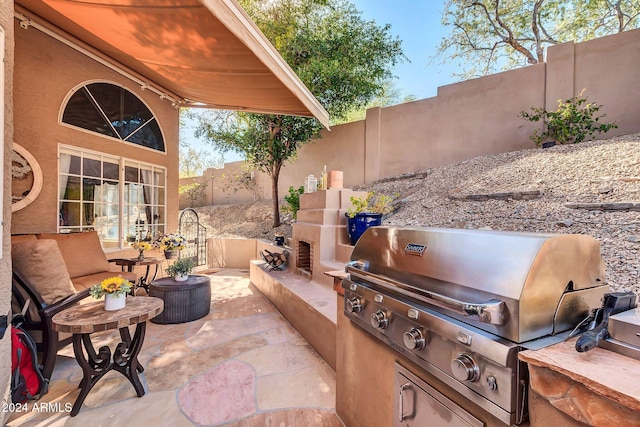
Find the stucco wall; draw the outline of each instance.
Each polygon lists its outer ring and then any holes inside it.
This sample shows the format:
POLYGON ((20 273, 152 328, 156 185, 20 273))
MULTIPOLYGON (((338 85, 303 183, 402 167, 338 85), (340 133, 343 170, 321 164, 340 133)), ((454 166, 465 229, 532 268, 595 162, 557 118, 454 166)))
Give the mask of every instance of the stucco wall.
MULTIPOLYGON (((10 164, 13 135, 13 84, 14 50, 13 2, 2 1, 0 5, 0 25, 5 32, 4 51, 4 115, 2 119, 4 123, 4 158, 2 226, 2 257, 0 261, 0 314, 5 315, 10 311, 11 287, 11 264, 10 243, 11 209, 10 164)), ((10 333, 6 333, 0 342, 0 393, 3 403, 10 401, 9 390, 9 385, 11 361, 10 353, 11 349, 10 333)), ((4 425, 10 414, 2 410, 0 414, 0 425, 4 425)))
MULTIPOLYGON (((330 170, 344 170, 344 186, 350 187, 387 177, 453 163, 474 157, 535 147, 528 137, 539 125, 517 118, 520 112, 534 106, 556 109, 558 99, 565 100, 581 93, 591 102, 602 104, 607 121, 616 121, 619 126, 603 137, 640 132, 640 108, 635 89, 640 78, 640 29, 581 43, 566 43, 548 48, 547 64, 540 64, 440 87, 437 96, 395 106, 368 110, 366 120, 333 127, 331 131, 323 131, 321 139, 300 149, 296 160, 282 169, 279 185, 280 198, 285 195, 289 186, 301 186, 308 174, 319 175, 324 165, 330 170)), ((218 190, 212 189, 200 206, 219 203, 218 190)), ((240 194, 225 198, 225 203, 253 200, 240 194)), ((268 185, 261 191, 261 199, 271 199, 271 191, 268 185)), ((255 178, 261 180, 260 173, 255 178)))
POLYGON ((15 94, 15 130, 14 141, 26 148, 37 160, 43 172, 44 185, 40 194, 33 203, 13 215, 12 233, 56 232, 57 228, 58 167, 57 158, 59 144, 69 145, 133 159, 167 168, 167 210, 166 215, 167 231, 177 230, 178 210, 178 140, 179 115, 170 102, 149 91, 143 91, 139 85, 77 51, 68 47, 34 28, 23 30, 16 23, 15 94), (67 96, 79 86, 93 81, 104 81, 121 85, 141 98, 156 116, 165 139, 166 153, 96 135, 60 124, 61 109, 67 96))
POLYGON ((575 72, 574 93, 580 93, 584 88, 584 94, 590 102, 594 101, 603 105, 602 112, 607 114, 607 120, 615 120, 619 127, 608 134, 615 135, 634 133, 640 131, 640 103, 638 99, 638 87, 640 80, 640 30, 635 30, 582 43, 575 44, 575 72))

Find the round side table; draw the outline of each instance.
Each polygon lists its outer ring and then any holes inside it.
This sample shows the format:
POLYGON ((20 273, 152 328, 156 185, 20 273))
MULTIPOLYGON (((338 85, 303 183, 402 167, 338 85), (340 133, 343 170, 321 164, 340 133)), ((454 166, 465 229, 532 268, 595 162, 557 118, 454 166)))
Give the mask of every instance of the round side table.
POLYGON ((209 277, 202 275, 189 275, 188 281, 178 282, 169 277, 153 280, 149 286, 149 296, 161 298, 164 302, 164 311, 150 321, 154 323, 165 324, 186 323, 201 318, 209 314, 210 309, 211 295, 210 281, 209 277))
POLYGON ((72 333, 73 346, 76 359, 83 371, 83 377, 80 383, 80 392, 72 408, 70 416, 77 415, 87 395, 98 381, 108 372, 112 370, 118 371, 129 380, 139 397, 145 395, 145 389, 137 374, 145 369, 139 364, 137 357, 142 347, 146 328, 146 321, 161 313, 163 309, 163 302, 157 298, 139 297, 127 297, 125 308, 115 311, 105 311, 103 301, 73 306, 60 312, 52 318, 53 329, 59 332, 65 332, 72 333), (96 351, 91 341, 90 335, 95 332, 104 331, 118 328, 122 340, 113 351, 107 346, 102 346, 96 351), (128 327, 136 324, 135 334, 132 340, 128 327))

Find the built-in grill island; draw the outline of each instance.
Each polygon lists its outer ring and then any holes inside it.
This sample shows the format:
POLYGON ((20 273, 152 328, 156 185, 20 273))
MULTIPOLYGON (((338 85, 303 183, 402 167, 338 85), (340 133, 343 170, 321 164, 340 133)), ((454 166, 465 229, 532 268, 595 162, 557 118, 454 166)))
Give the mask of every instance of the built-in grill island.
MULTIPOLYGON (((350 320, 459 394, 454 400, 467 399, 507 425, 521 424, 526 418, 527 366, 518 361, 518 352, 524 348, 539 348, 565 338, 572 329, 597 308, 610 288, 604 283, 604 269, 598 240, 582 235, 560 235, 453 229, 409 228, 384 226, 369 229, 356 244, 346 269, 350 276, 341 283, 345 291, 344 314, 350 320)), ((460 425, 483 425, 483 420, 472 417, 456 405, 442 403, 447 397, 438 398, 442 391, 427 391, 429 410, 417 404, 419 393, 429 387, 408 380, 412 375, 401 368, 396 373, 394 425, 438 425, 438 418, 446 425, 459 425, 451 419, 460 420, 460 425), (428 424, 420 424, 421 413, 430 420, 428 424)))

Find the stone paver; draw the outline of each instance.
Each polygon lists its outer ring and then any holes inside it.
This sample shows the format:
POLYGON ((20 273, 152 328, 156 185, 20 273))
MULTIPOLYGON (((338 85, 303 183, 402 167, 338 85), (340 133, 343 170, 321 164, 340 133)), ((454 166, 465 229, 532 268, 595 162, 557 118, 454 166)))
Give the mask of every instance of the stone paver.
POLYGON ((235 359, 244 361, 254 367, 258 376, 264 376, 303 370, 314 364, 319 363, 317 354, 307 345, 280 344, 256 348, 239 356, 235 359))
MULTIPOLYGON (((335 414, 335 374, 298 333, 249 282, 248 271, 224 270, 211 276, 212 296, 211 313, 203 318, 189 323, 174 325, 159 325, 148 323, 145 342, 138 359, 146 369, 141 378, 148 392, 140 399, 127 380, 117 372, 110 372, 95 385, 76 418, 67 415, 76 398, 82 373, 73 356, 72 345, 60 351, 48 393, 37 403, 48 406, 48 411, 33 411, 31 405, 27 412, 12 414, 7 426, 115 426, 134 425, 172 426, 240 426, 280 424, 281 420, 292 420, 287 425, 304 427, 308 425, 341 426, 335 414)), ((110 345, 113 349, 117 333, 94 334, 94 346, 110 345)))
POLYGON ((302 370, 280 374, 271 375, 258 378, 257 391, 258 408, 263 411, 276 409, 302 407, 335 408, 335 374, 325 363, 302 370))
POLYGON ((266 341, 258 335, 251 335, 232 340, 221 346, 204 349, 198 352, 193 351, 182 343, 175 343, 167 347, 163 352, 156 356, 145 366, 147 383, 150 389, 157 390, 175 389, 177 384, 184 384, 203 372, 203 367, 215 367, 226 360, 257 347, 266 346, 266 341))
POLYGON ((255 372, 250 365, 234 360, 230 360, 209 371, 186 384, 180 391, 178 395, 178 402, 184 413, 196 423, 202 425, 214 425, 242 418, 255 413, 255 372))

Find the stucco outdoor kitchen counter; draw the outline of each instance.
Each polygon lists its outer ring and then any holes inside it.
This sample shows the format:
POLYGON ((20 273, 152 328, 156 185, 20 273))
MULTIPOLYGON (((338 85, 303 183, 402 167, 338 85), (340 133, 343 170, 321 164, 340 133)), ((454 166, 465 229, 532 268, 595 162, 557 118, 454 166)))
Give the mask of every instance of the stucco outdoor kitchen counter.
POLYGON ((640 372, 640 361, 598 347, 586 353, 578 353, 575 349, 575 338, 536 351, 528 350, 519 353, 519 359, 529 364, 530 386, 532 390, 556 408, 580 422, 592 425, 640 426, 640 382, 637 377, 640 372))

